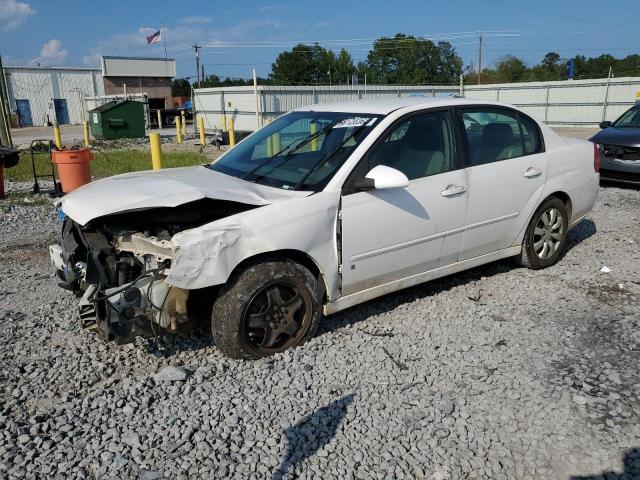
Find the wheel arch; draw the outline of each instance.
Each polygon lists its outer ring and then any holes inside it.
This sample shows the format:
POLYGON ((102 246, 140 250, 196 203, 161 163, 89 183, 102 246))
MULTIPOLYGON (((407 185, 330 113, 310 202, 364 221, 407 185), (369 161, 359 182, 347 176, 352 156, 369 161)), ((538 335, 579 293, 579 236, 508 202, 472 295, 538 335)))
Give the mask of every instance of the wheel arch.
POLYGON ((565 205, 567 209, 567 215, 569 220, 569 224, 571 224, 573 206, 572 201, 570 197, 566 192, 562 191, 556 191, 546 196, 541 202, 540 201, 538 206, 541 205, 550 198, 554 197, 560 199, 565 205))
POLYGON ((326 276, 319 264, 312 256, 305 252, 293 249, 283 249, 273 251, 263 252, 253 255, 244 259, 235 266, 229 275, 228 280, 233 278, 252 265, 269 261, 278 261, 287 260, 292 261, 301 265, 308 269, 318 281, 318 285, 321 286, 322 302, 326 302, 328 287, 326 276))

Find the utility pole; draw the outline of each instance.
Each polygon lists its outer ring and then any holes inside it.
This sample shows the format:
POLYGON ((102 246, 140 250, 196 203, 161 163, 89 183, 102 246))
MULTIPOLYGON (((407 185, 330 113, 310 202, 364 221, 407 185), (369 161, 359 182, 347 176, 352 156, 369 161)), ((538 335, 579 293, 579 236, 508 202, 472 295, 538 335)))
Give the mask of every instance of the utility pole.
POLYGON ((478 60, 477 81, 477 84, 480 85, 481 74, 482 66, 482 45, 483 39, 482 32, 479 37, 479 41, 478 60))
POLYGON ((199 51, 201 47, 201 46, 197 44, 193 44, 193 49, 194 47, 195 53, 196 69, 197 81, 196 85, 198 85, 199 87, 200 81, 200 60, 199 51))

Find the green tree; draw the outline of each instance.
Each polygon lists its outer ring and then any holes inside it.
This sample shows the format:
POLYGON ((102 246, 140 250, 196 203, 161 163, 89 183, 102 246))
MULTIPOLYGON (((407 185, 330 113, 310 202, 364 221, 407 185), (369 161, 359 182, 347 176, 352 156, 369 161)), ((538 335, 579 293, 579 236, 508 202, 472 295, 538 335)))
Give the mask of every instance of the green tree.
POLYGON ((398 33, 393 38, 383 37, 376 40, 367 57, 367 72, 371 83, 386 84, 398 84, 455 83, 462 72, 462 61, 453 48, 448 42, 440 42, 436 45, 430 40, 420 39, 413 36, 398 33))
POLYGON ((340 51, 336 59, 332 72, 332 76, 335 83, 349 83, 351 76, 355 73, 356 69, 353 62, 351 55, 343 47, 340 51), (333 73, 335 70, 335 74, 333 73))
POLYGON ((290 85, 316 83, 321 82, 326 78, 328 82, 328 71, 332 61, 328 51, 317 44, 313 45, 298 44, 289 51, 281 52, 272 65, 272 71, 269 78, 276 84, 290 85))
POLYGON ((527 70, 526 64, 520 59, 512 55, 506 55, 499 59, 496 65, 495 74, 495 81, 500 82, 517 82, 522 80, 527 70))
POLYGON ((187 79, 174 79, 171 84, 172 96, 180 96, 191 97, 191 85, 187 79))

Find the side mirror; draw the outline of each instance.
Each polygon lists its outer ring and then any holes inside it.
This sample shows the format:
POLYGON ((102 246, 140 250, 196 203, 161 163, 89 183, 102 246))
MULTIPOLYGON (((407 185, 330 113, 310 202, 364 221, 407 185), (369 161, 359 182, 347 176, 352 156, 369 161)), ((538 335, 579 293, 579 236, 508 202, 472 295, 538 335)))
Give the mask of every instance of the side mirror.
POLYGON ((406 175, 396 169, 382 165, 378 165, 368 172, 364 179, 356 181, 355 186, 357 190, 369 190, 374 189, 381 190, 385 189, 402 188, 409 186, 409 181, 406 175))
POLYGON ((611 121, 602 121, 599 125, 599 126, 601 129, 605 129, 610 127, 612 123, 611 121))

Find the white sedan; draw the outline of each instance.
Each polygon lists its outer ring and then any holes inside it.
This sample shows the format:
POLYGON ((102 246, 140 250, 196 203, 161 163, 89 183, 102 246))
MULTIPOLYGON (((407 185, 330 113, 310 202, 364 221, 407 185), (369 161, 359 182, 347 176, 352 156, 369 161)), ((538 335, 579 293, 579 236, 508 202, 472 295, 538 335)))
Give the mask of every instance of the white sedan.
POLYGON ((210 321, 214 342, 225 354, 240 358, 258 358, 299 345, 314 334, 323 316, 407 287, 507 257, 533 269, 545 268, 559 261, 568 231, 590 212, 596 200, 599 180, 599 156, 592 143, 562 137, 516 108, 503 104, 455 98, 402 98, 317 105, 298 109, 282 116, 250 136, 209 165, 121 175, 91 183, 62 198, 64 218, 61 244, 50 246, 51 260, 59 271, 60 285, 82 296, 79 307, 82 325, 122 344, 138 336, 180 331, 201 317, 210 321))

